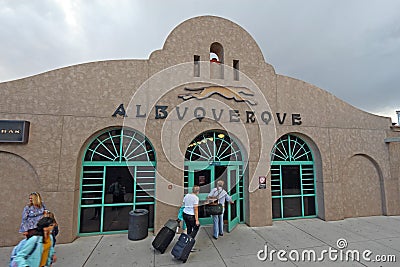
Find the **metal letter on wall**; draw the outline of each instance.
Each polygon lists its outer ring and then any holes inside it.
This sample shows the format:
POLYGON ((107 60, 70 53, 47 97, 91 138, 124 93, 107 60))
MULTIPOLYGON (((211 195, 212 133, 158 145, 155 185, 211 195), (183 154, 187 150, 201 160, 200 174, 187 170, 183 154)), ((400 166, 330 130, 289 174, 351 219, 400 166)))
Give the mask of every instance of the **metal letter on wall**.
POLYGON ((4 120, 0 120, 0 143, 27 143, 29 138, 29 130, 30 122, 28 121, 24 121, 4 120))
POLYGON ((117 117, 115 116, 119 115, 123 117, 127 117, 125 109, 123 104, 120 104, 118 108, 115 111, 112 116, 113 117, 117 117))

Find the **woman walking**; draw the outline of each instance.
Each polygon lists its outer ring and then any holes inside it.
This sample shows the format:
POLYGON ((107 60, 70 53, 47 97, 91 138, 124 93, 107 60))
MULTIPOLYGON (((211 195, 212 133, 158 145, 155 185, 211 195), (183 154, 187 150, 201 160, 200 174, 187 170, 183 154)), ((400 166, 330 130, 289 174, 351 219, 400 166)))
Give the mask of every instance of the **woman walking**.
POLYGON ((200 226, 199 220, 198 211, 199 200, 198 195, 200 191, 200 187, 196 185, 192 187, 192 193, 185 196, 183 200, 184 209, 183 210, 183 218, 186 224, 187 228, 187 234, 194 238, 199 230, 200 226))

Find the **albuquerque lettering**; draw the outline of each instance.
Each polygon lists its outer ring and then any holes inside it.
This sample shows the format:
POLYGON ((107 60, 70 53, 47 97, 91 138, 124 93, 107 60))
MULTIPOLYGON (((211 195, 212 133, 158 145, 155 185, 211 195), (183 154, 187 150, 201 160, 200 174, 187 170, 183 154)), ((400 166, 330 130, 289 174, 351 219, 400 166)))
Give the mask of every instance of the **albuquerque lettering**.
MULTIPOLYGON (((218 122, 224 116, 228 116, 229 122, 233 123, 243 121, 246 123, 255 123, 257 119, 258 119, 267 125, 270 123, 274 116, 276 116, 277 122, 282 125, 289 119, 292 125, 302 125, 301 115, 296 113, 288 115, 287 113, 275 113, 274 115, 269 111, 264 111, 258 114, 253 111, 245 111, 245 114, 241 114, 239 110, 233 109, 225 110, 227 109, 217 109, 213 108, 209 111, 202 107, 188 108, 190 107, 176 107, 172 110, 168 110, 168 105, 156 105, 154 108, 154 119, 165 119, 173 112, 175 112, 179 120, 192 116, 201 122, 205 117, 210 118, 218 122)), ((128 117, 122 103, 115 111, 112 116, 116 117, 118 115, 124 117, 128 117)), ((135 117, 140 118, 144 118, 148 116, 142 109, 141 105, 136 105, 135 117)))

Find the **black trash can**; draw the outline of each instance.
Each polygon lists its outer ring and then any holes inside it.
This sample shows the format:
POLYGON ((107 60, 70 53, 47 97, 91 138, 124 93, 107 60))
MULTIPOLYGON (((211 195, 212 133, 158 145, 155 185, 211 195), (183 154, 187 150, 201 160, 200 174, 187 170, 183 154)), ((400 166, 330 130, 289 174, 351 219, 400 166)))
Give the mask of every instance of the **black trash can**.
POLYGON ((137 209, 129 212, 129 218, 128 235, 128 239, 131 240, 140 240, 146 238, 148 235, 148 221, 149 211, 146 209, 137 209))

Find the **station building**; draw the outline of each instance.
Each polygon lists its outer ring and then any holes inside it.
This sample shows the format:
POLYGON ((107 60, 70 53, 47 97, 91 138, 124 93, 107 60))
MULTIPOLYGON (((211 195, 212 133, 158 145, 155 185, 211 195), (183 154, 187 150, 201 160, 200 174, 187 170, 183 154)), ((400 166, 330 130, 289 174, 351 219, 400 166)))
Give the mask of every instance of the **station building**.
MULTIPOLYGON (((59 243, 72 242, 77 236, 128 232, 128 211, 143 208, 149 210, 148 229, 157 233, 167 219, 176 217, 184 195, 196 184, 201 186, 200 200, 204 201, 207 194, 214 186, 216 181, 222 179, 234 200, 234 204, 228 205, 224 215, 229 232, 237 225, 262 226, 272 225, 276 220, 318 218, 327 221, 363 216, 400 215, 400 128, 392 125, 391 118, 378 116, 359 110, 324 90, 300 80, 277 74, 272 66, 268 64, 255 40, 240 26, 226 19, 210 16, 201 16, 184 21, 169 34, 162 49, 155 51, 145 60, 112 60, 79 64, 0 84, 0 182, 4 198, 0 246, 14 245, 22 238, 18 233, 23 208, 30 192, 41 192, 48 209, 55 213, 61 229, 59 243)), ((200 215, 202 225, 212 224, 201 206, 200 215)))

